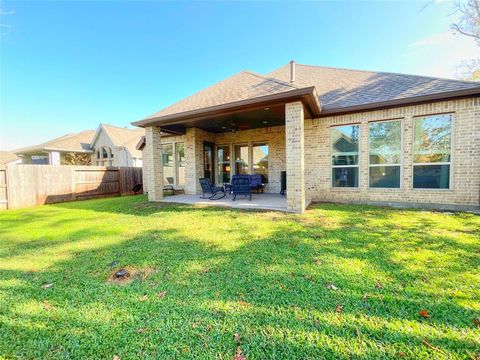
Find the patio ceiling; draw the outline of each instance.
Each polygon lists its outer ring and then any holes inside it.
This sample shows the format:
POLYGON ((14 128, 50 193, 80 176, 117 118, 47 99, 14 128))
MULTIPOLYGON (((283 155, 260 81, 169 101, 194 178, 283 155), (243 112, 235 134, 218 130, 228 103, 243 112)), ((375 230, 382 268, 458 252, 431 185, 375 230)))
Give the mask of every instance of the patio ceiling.
POLYGON ((185 121, 180 124, 166 125, 162 126, 162 131, 176 133, 184 133, 186 128, 195 127, 214 133, 238 131, 267 127, 285 125, 285 109, 284 104, 247 111, 235 112, 214 117, 201 119, 193 119, 185 121))
POLYGON ((215 133, 244 130, 282 125, 285 123, 285 104, 290 102, 299 101, 303 103, 305 111, 305 118, 310 118, 318 116, 322 110, 314 87, 297 89, 277 94, 248 99, 179 113, 149 118, 132 123, 134 125, 142 127, 149 126, 160 126, 165 133, 181 134, 185 133, 186 128, 196 127, 215 133))

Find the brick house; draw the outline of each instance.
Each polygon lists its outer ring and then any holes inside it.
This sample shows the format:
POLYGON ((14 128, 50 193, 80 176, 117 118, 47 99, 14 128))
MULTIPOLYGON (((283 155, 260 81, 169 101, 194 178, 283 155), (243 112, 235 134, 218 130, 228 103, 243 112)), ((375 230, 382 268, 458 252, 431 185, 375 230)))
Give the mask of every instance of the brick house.
POLYGON ((151 201, 162 201, 166 171, 171 179, 167 182, 185 190, 186 195, 200 193, 199 177, 208 177, 215 183, 228 182, 235 173, 261 173, 267 179, 266 192, 280 192, 280 173, 285 170, 287 175, 286 210, 302 213, 311 201, 321 201, 464 209, 479 208, 480 197, 480 83, 401 74, 351 70, 296 64, 292 62, 266 75, 243 71, 133 124, 145 128, 143 163, 145 188, 151 201))

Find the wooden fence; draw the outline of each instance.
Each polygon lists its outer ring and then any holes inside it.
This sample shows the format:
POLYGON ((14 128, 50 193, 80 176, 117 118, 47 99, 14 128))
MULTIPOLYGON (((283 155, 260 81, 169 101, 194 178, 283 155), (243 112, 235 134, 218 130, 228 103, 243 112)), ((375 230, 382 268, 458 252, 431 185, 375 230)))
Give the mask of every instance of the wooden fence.
POLYGON ((13 209, 45 204, 80 200, 103 197, 117 196, 133 194, 132 189, 135 184, 142 183, 142 168, 132 167, 71 166, 31 165, 14 164, 0 170, 0 209, 13 209))

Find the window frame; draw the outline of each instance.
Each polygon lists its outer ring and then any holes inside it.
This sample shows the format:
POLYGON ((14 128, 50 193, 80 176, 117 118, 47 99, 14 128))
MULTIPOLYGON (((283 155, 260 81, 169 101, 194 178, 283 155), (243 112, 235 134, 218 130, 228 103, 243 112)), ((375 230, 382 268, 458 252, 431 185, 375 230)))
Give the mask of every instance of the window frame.
POLYGON ((412 136, 411 159, 411 189, 414 191, 442 191, 442 192, 454 190, 452 179, 454 159, 455 116, 455 112, 445 112, 441 113, 438 113, 412 116, 412 136), (415 163, 415 121, 420 118, 423 118, 435 116, 439 116, 442 115, 451 115, 450 130, 450 162, 422 163, 415 163), (449 165, 449 188, 414 188, 414 166, 423 166, 442 165, 449 165))
POLYGON ((251 160, 250 171, 248 171, 252 174, 254 174, 254 165, 253 152, 253 148, 256 146, 265 146, 265 144, 268 148, 268 157, 267 176, 267 180, 264 184, 268 184, 270 179, 270 170, 269 172, 270 164, 270 146, 268 142, 269 141, 255 141, 250 144, 251 160))
POLYGON ((186 177, 184 174, 185 178, 185 182, 182 184, 179 183, 179 178, 180 160, 177 149, 177 145, 179 144, 183 144, 184 162, 183 169, 184 167, 184 171, 186 174, 186 165, 185 146, 185 142, 183 141, 178 141, 173 143, 174 166, 174 177, 175 175, 174 181, 175 185, 177 188, 184 187, 186 184, 186 177))
POLYGON ((330 189, 334 190, 338 189, 347 190, 360 190, 362 182, 361 179, 360 167, 362 162, 361 161, 361 143, 362 127, 362 123, 347 123, 349 124, 344 124, 330 125, 329 130, 328 138, 329 136, 329 154, 330 154, 329 158, 330 170, 330 189), (358 126, 359 131, 358 136, 358 165, 334 165, 332 160, 333 156, 332 146, 333 148, 333 139, 331 134, 331 130, 335 128, 342 127, 346 126, 358 126), (333 169, 338 168, 355 168, 355 166, 358 170, 358 182, 357 186, 353 187, 348 186, 348 187, 333 186, 333 169))
POLYGON ((403 157, 404 153, 404 147, 403 143, 404 139, 403 132, 404 134, 404 118, 394 118, 396 119, 374 120, 368 122, 368 156, 367 167, 368 185, 368 190, 385 190, 392 191, 399 190, 403 189, 404 181, 403 177, 404 173, 403 165, 404 161, 403 157), (383 122, 392 122, 397 121, 401 122, 400 123, 400 164, 370 164, 370 145, 371 141, 370 134, 370 124, 378 123, 383 122), (382 167, 391 166, 400 166, 400 180, 399 187, 392 188, 382 187, 371 187, 370 180, 370 168, 373 167, 382 167))
POLYGON ((229 161, 228 161, 230 169, 229 174, 230 182, 231 184, 232 177, 234 174, 234 170, 232 166, 232 158, 235 156, 232 156, 234 151, 234 147, 232 143, 218 143, 220 144, 215 144, 215 154, 214 161, 216 169, 216 173, 217 179, 216 177, 215 181, 217 185, 219 184, 223 185, 223 182, 221 183, 218 182, 218 175, 220 174, 218 166, 219 166, 218 151, 219 148, 227 148, 228 146, 230 157, 229 161))
POLYGON ((231 168, 233 171, 233 174, 231 174, 231 179, 233 175, 243 175, 241 174, 237 174, 236 169, 236 147, 239 146, 247 147, 247 158, 248 164, 247 169, 248 173, 251 173, 252 160, 252 156, 251 151, 252 153, 252 148, 251 143, 245 142, 242 142, 238 143, 232 143, 233 157, 233 170, 232 168, 232 155, 231 158, 231 168))
MULTIPOLYGON (((179 170, 178 161, 177 148, 177 144, 182 143, 184 144, 184 153, 185 151, 185 141, 168 141, 170 142, 161 143, 162 151, 162 170, 164 165, 163 162, 163 147, 166 146, 170 145, 172 146, 173 168, 173 184, 169 184, 173 186, 174 186, 175 189, 182 189, 184 188, 186 184, 179 184, 178 177, 178 168, 179 170)), ((186 167, 186 155, 185 157, 185 169, 186 167)), ((162 175, 165 177, 165 174, 162 175)))

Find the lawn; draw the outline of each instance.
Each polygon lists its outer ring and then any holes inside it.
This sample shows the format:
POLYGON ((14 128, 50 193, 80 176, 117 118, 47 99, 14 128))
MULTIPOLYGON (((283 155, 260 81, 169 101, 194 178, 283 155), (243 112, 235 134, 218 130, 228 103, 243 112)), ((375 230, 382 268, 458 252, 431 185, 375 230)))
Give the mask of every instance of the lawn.
POLYGON ((303 215, 170 205, 149 204, 143 196, 66 203, 0 213, 0 358, 85 359, 139 358, 232 359, 238 351, 245 359, 394 358, 417 359, 475 359, 480 353, 480 216, 466 213, 450 213, 325 204, 312 207, 303 215), (123 268, 132 274, 125 280, 116 280, 112 274, 123 268))

